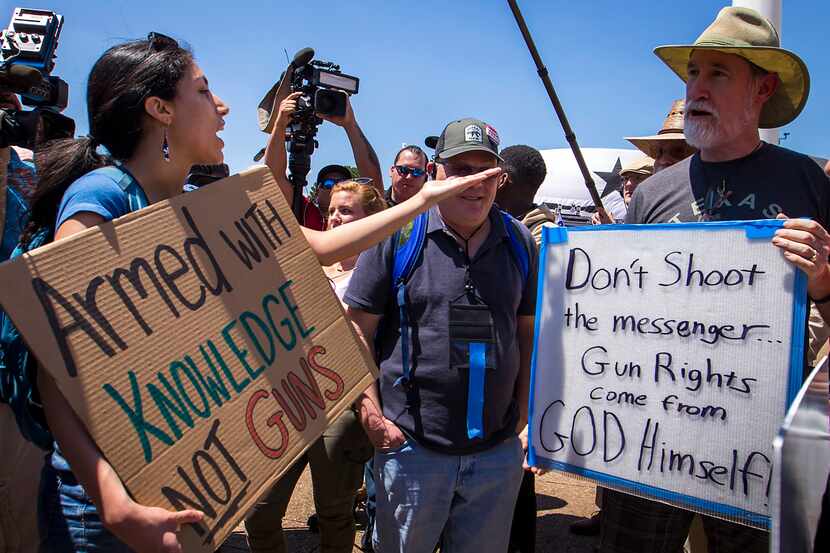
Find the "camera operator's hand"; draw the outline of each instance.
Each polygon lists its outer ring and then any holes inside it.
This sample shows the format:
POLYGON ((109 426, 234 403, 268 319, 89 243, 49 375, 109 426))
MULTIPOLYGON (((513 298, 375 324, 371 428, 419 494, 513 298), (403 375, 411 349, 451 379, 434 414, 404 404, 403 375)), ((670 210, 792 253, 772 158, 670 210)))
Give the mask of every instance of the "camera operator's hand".
POLYGON ((359 174, 364 177, 372 178, 372 185, 383 195, 383 183, 379 160, 376 153, 356 121, 350 98, 347 95, 346 104, 346 111, 344 116, 337 116, 325 115, 317 113, 317 116, 344 129, 348 137, 352 150, 359 174))
POLYGON ((280 103, 276 121, 274 126, 284 131, 290 122, 292 115, 297 110, 297 100, 302 94, 302 92, 295 92, 290 94, 280 103))
POLYGON ((346 112, 344 116, 323 115, 325 114, 316 113, 317 116, 338 126, 346 128, 353 127, 356 122, 350 99, 347 94, 346 105, 346 112))
POLYGON ((431 203, 438 202, 448 197, 458 194, 471 187, 479 184, 490 179, 494 179, 502 172, 501 168, 496 167, 474 174, 462 177, 452 177, 444 180, 426 181, 421 189, 418 193, 426 203, 431 203))

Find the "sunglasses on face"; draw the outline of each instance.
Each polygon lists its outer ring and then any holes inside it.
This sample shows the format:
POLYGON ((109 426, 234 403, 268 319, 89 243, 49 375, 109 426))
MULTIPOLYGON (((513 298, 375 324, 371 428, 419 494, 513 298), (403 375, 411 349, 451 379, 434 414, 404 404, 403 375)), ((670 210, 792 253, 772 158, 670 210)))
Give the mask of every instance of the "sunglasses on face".
POLYGON ((405 177, 412 174, 412 177, 417 178, 425 174, 425 169, 413 168, 415 169, 405 166, 399 165, 395 165, 394 168, 401 177, 405 177))
POLYGON ((342 182, 349 179, 345 178, 327 178, 317 183, 320 187, 329 190, 334 187, 337 183, 342 182))
POLYGON ((319 187, 329 190, 333 188, 337 184, 341 182, 347 181, 351 181, 360 184, 367 184, 371 183, 373 179, 369 177, 358 177, 354 178, 348 177, 350 178, 327 178, 322 181, 318 182, 319 187))

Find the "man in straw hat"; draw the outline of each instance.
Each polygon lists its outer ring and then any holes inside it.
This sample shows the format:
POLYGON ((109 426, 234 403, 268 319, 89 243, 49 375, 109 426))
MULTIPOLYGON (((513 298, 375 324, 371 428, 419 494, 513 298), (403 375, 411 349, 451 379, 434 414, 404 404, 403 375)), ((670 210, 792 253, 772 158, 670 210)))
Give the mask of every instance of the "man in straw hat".
MULTIPOLYGON (((643 181, 655 172, 655 160, 647 156, 641 156, 622 167, 619 173, 622 183, 621 191, 625 205, 628 206, 635 190, 643 181)), ((592 216, 591 220, 592 224, 597 225, 602 224, 600 220, 599 213, 595 212, 592 216)))
MULTIPOLYGON (((828 319, 830 300, 830 268, 828 261, 828 235, 825 229, 830 209, 827 178, 812 158, 761 141, 757 129, 783 126, 796 118, 806 103, 810 80, 805 63, 795 54, 780 48, 778 35, 770 22, 751 9, 728 6, 692 45, 658 47, 654 53, 686 82, 685 137, 699 152, 645 180, 634 193, 625 222, 630 223, 656 223, 707 220, 741 220, 793 216, 812 219, 789 219, 772 240, 787 260, 807 273, 808 292, 828 319)), ((693 516, 692 512, 608 490, 603 507, 601 550, 605 552, 681 551, 693 516)), ((768 552, 767 532, 705 516, 703 522, 712 552, 768 552)))
POLYGON ((654 160, 654 174, 692 155, 697 150, 692 146, 688 144, 683 133, 684 125, 685 101, 680 99, 673 102, 669 112, 664 121, 662 128, 654 135, 625 138, 646 155, 654 160))

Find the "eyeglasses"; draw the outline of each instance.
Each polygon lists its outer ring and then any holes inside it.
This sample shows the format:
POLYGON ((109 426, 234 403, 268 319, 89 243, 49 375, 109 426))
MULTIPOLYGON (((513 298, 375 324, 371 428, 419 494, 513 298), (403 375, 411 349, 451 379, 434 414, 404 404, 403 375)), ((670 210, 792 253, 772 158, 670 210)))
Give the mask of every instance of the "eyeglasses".
POLYGON ((325 189, 329 190, 333 188, 338 183, 346 181, 350 181, 354 182, 358 184, 369 184, 374 180, 369 177, 359 177, 353 178, 349 177, 347 178, 327 178, 322 181, 318 182, 318 186, 325 189))
POLYGON ((422 176, 426 173, 424 169, 414 168, 415 169, 405 166, 399 165, 395 165, 394 168, 401 177, 405 177, 411 174, 413 178, 417 178, 422 176))
POLYGON ((443 165, 448 176, 468 176, 493 168, 491 167, 476 167, 464 165, 457 165, 444 161, 438 161, 439 164, 443 165))
POLYGON ((149 49, 158 52, 170 48, 178 48, 179 46, 178 42, 174 39, 161 33, 155 32, 150 32, 147 36, 148 45, 149 49))

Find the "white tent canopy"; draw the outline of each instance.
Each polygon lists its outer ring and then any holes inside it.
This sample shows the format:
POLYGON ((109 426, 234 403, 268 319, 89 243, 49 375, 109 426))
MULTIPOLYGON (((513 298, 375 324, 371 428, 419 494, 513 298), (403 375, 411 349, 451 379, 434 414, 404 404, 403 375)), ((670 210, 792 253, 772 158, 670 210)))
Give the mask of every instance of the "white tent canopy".
MULTIPOLYGON (((570 147, 540 150, 547 167, 547 175, 533 200, 538 203, 554 204, 579 210, 594 206, 585 184, 583 178, 570 147)), ((644 155, 639 150, 631 149, 597 148, 582 148, 581 151, 594 180, 599 194, 603 197, 607 187, 620 189, 619 172, 621 167, 644 155)))

